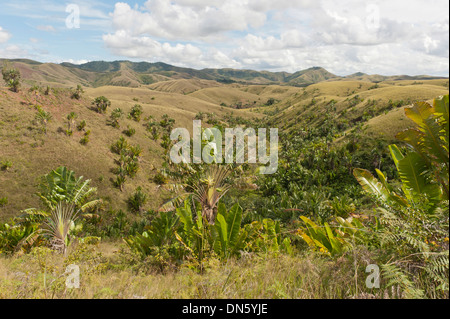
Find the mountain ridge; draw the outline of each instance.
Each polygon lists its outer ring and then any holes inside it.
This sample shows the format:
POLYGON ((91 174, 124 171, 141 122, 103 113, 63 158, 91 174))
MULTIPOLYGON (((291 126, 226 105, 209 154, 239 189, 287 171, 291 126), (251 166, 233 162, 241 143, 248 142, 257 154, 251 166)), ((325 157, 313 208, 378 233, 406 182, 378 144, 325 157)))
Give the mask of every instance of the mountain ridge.
POLYGON ((258 71, 249 69, 215 68, 206 68, 199 70, 191 68, 180 67, 161 62, 134 62, 126 60, 106 61, 93 61, 78 65, 73 63, 65 62, 59 64, 53 63, 43 63, 28 59, 0 59, 0 63, 8 62, 16 65, 21 71, 23 78, 28 81, 30 85, 36 84, 57 83, 68 86, 79 84, 90 87, 97 87, 107 85, 131 87, 137 87, 145 85, 151 85, 158 82, 185 79, 194 79, 214 81, 224 84, 230 84, 235 83, 251 85, 271 85, 276 84, 303 87, 329 80, 335 81, 358 80, 376 83, 388 80, 413 80, 448 79, 444 77, 422 75, 415 76, 405 75, 397 75, 387 76, 375 74, 371 75, 362 72, 358 72, 345 76, 338 76, 321 67, 317 66, 291 73, 285 72, 258 71))

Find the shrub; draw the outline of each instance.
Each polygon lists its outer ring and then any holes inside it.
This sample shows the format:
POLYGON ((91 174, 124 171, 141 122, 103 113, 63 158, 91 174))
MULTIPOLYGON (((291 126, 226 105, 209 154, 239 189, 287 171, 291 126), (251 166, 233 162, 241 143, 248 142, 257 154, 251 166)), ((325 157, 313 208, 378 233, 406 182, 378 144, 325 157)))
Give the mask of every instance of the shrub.
POLYGON ((0 163, 0 168, 2 171, 6 171, 10 169, 12 166, 12 162, 8 160, 5 160, 0 163))
POLYGON ((129 137, 133 137, 131 136, 135 135, 136 131, 133 127, 132 129, 128 124, 127 129, 128 130, 124 130, 123 133, 129 137))
POLYGON ((84 130, 87 124, 85 120, 82 120, 77 126, 77 130, 80 131, 84 130))
POLYGON ((140 122, 141 118, 142 113, 143 115, 143 110, 141 105, 137 104, 133 106, 129 114, 128 118, 131 119, 132 119, 137 122, 140 122))
POLYGON ((94 109, 99 113, 102 114, 106 113, 107 108, 111 106, 111 102, 105 97, 103 96, 99 96, 101 97, 97 97, 92 103, 94 105, 94 109))
POLYGON ((83 136, 80 140, 80 144, 84 145, 88 144, 89 140, 89 136, 85 136, 87 135, 83 136))
POLYGON ((3 197, 1 198, 0 199, 0 207, 5 206, 8 204, 8 199, 7 197, 3 197))
POLYGON ((354 169, 354 175, 365 191, 373 196, 379 205, 377 211, 382 227, 377 235, 380 245, 383 249, 382 268, 384 276, 389 279, 388 286, 398 285, 405 294, 406 298, 423 298, 427 294, 440 295, 448 299, 448 273, 449 269, 448 228, 449 173, 448 162, 449 153, 448 149, 449 133, 448 126, 449 95, 435 100, 432 106, 424 102, 417 102, 410 108, 405 108, 405 114, 418 126, 398 133, 396 138, 408 144, 406 155, 395 145, 389 145, 390 152, 401 180, 401 189, 388 183, 386 177, 380 170, 376 169, 378 179, 365 169, 354 169))
POLYGON ((35 121, 42 126, 42 130, 45 134, 47 131, 47 124, 52 120, 52 116, 50 113, 38 108, 37 114, 35 116, 35 121))
POLYGON ((129 210, 134 213, 138 213, 142 211, 144 205, 147 203, 148 197, 145 193, 142 192, 142 188, 138 187, 135 191, 135 193, 128 198, 127 202, 129 210))
POLYGON ((84 91, 81 85, 77 85, 77 87, 72 93, 71 98, 73 99, 77 99, 77 100, 81 99, 82 93, 84 93, 84 91))
POLYGON ((123 116, 123 111, 119 108, 117 108, 113 110, 110 116, 110 125, 115 128, 120 128, 120 124, 119 121, 123 116))
POLYGON ((21 75, 19 70, 12 67, 10 67, 6 65, 5 64, 2 70, 3 79, 6 83, 9 88, 14 92, 18 92, 20 85, 20 81, 21 75))

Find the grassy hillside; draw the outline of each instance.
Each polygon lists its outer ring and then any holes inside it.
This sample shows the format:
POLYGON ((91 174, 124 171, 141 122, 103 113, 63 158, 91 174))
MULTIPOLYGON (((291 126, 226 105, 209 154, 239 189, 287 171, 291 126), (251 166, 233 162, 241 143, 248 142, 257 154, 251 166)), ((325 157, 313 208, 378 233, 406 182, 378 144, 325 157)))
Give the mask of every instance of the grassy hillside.
MULTIPOLYGON (((98 188, 100 196, 104 198, 107 204, 114 208, 126 208, 125 201, 138 185, 153 198, 148 204, 148 208, 156 208, 161 204, 159 188, 151 180, 156 168, 161 167, 161 159, 164 149, 160 146, 161 140, 153 141, 146 130, 144 118, 150 116, 159 121, 165 113, 175 120, 175 127, 184 127, 192 131, 192 121, 198 112, 213 113, 219 118, 231 111, 218 105, 187 95, 121 87, 102 87, 94 89, 87 89, 81 100, 71 99, 71 91, 66 89, 53 89, 48 97, 41 93, 36 101, 34 93, 23 90, 16 94, 4 88, 0 88, 0 162, 12 162, 11 168, 0 172, 0 198, 7 197, 8 205, 0 207, 0 218, 4 219, 19 214, 22 209, 38 206, 38 198, 34 195, 40 177, 59 166, 66 166, 81 176, 92 180, 92 184, 98 188), (114 159, 118 156, 110 152, 110 145, 121 136, 125 136, 131 145, 140 145, 143 151, 139 174, 127 184, 123 193, 114 188, 110 180, 114 175, 110 170, 115 167, 114 159), (90 141, 86 146, 79 143, 84 134, 75 129, 72 136, 66 136, 67 116, 71 112, 75 112, 78 116, 75 123, 79 124, 84 119, 87 123, 85 130, 91 130, 90 141), (92 110, 91 102, 94 98, 102 95, 108 97, 112 103, 105 114, 99 114, 92 110), (52 119, 47 126, 47 133, 42 133, 40 125, 34 124, 37 112, 36 105, 52 115, 52 119), (121 108, 126 115, 120 121, 120 130, 107 124, 111 111, 116 108, 121 108), (142 121, 138 123, 125 117, 136 103, 143 107, 142 121), (122 132, 129 127, 136 130, 135 136, 127 137, 122 132)), ((235 114, 247 118, 260 115, 246 111, 234 110, 235 114)))
POLYGON ((108 62, 104 61, 94 61, 79 65, 64 63, 57 65, 49 63, 44 63, 23 59, 8 60, 0 59, 1 64, 7 61, 19 68, 26 83, 30 85, 36 84, 42 86, 50 85, 57 87, 75 87, 79 84, 92 87, 111 86, 141 87, 164 81, 181 80, 179 79, 195 80, 197 84, 188 84, 188 88, 180 90, 173 88, 169 88, 171 84, 164 84, 162 91, 185 93, 193 92, 197 87, 206 88, 205 83, 210 83, 206 86, 217 86, 217 82, 225 84, 237 83, 248 85, 254 84, 259 85, 286 85, 300 87, 305 87, 309 85, 326 81, 358 81, 378 83, 384 81, 398 81, 402 80, 417 81, 440 79, 427 76, 409 76, 405 75, 393 76, 369 75, 362 73, 357 73, 344 77, 337 76, 320 67, 314 67, 292 73, 231 69, 207 69, 199 70, 174 66, 160 62, 156 63, 121 61, 108 62))
POLYGON ((24 78, 19 92, 0 87, 0 298, 207 298, 448 298, 448 79, 387 78, 376 83, 359 73, 343 80, 318 67, 294 74, 233 70, 188 70, 163 64, 133 63, 127 61, 90 63, 83 66, 44 64, 21 60, 15 62, 24 78), (269 175, 258 174, 256 164, 173 164, 166 155, 171 146, 170 133, 176 127, 187 128, 192 134, 192 120, 202 118, 204 127, 219 124, 224 127, 279 128, 277 171, 269 175), (42 202, 36 195, 41 176, 63 165, 89 181, 98 190, 84 197, 80 184, 55 176, 42 202), (80 266, 81 289, 66 289, 67 265, 80 266), (376 291, 367 285, 367 264, 379 265, 381 282, 376 291), (395 146, 389 145, 400 130, 416 125, 411 118, 424 130, 409 130, 408 140, 395 146), (111 103, 103 109, 93 100, 103 96, 111 103), (417 101, 429 101, 443 95, 447 96, 434 100, 435 107, 417 101), (159 208, 164 201, 175 196, 179 199, 159 208), (22 211, 32 207, 42 208, 42 212, 22 211), (283 83, 266 84, 274 79, 282 79, 283 83), (29 87, 40 82, 44 87, 29 87), (285 84, 294 80, 295 87, 285 84))
POLYGON ((366 126, 371 133, 379 133, 378 137, 384 137, 390 140, 394 139, 394 133, 408 126, 409 122, 400 110, 416 101, 428 101, 438 96, 448 94, 448 80, 423 80, 419 84, 408 81, 388 81, 375 84, 363 81, 349 81, 321 82, 300 90, 269 107, 259 108, 259 112, 272 115, 271 123, 292 130, 313 126, 321 125, 325 119, 336 121, 337 124, 350 130, 358 124, 366 126))
MULTIPOLYGON (((61 165, 67 166, 79 174, 90 179, 99 190, 99 194, 114 208, 123 208, 127 198, 138 185, 153 197, 148 207, 155 208, 161 203, 159 188, 151 180, 156 168, 161 167, 162 148, 160 142, 151 140, 142 120, 140 124, 125 117, 120 122, 120 130, 107 125, 110 112, 116 108, 121 108, 126 115, 136 103, 143 106, 143 118, 151 115, 159 121, 165 113, 174 119, 177 127, 186 127, 191 131, 193 118, 200 112, 213 113, 220 119, 231 112, 245 118, 268 116, 272 127, 279 127, 281 131, 292 131, 322 125, 327 113, 337 122, 344 125, 343 131, 346 135, 358 124, 362 124, 367 134, 392 140, 396 132, 412 124, 404 115, 403 108, 417 100, 428 100, 448 92, 445 86, 448 82, 444 80, 432 80, 413 85, 409 82, 382 82, 375 88, 372 82, 354 81, 323 82, 304 88, 281 86, 266 86, 222 85, 203 80, 172 80, 155 84, 147 88, 135 88, 108 86, 87 89, 81 100, 70 99, 70 90, 54 89, 48 97, 41 93, 37 99, 32 93, 24 90, 16 94, 4 88, 0 92, 0 161, 12 161, 12 168, 0 173, 1 190, 0 197, 8 197, 8 204, 0 208, 2 218, 17 215, 20 210, 38 205, 38 201, 34 194, 40 176, 61 165), (110 152, 109 146, 120 137, 128 126, 136 130, 136 134, 128 139, 131 144, 141 145, 143 152, 140 174, 126 185, 123 193, 112 187, 111 181, 115 155, 110 152), (83 132, 76 132, 70 137, 64 134, 67 124, 67 115, 71 112, 78 114, 77 123, 85 119, 91 134, 90 141, 86 146, 79 144, 83 132), (36 115, 36 104, 51 114, 53 118, 48 125, 46 135, 33 122, 36 115), (91 101, 98 96, 105 96, 113 102, 106 115, 99 114, 91 110, 91 101), (228 108, 239 103, 252 108, 246 110, 239 110, 228 108), (270 98, 275 101, 273 105, 265 105, 270 98), (217 87, 201 88, 212 85, 217 87)), ((36 66, 52 69, 47 63, 36 66)), ((55 69, 62 67, 54 64, 55 69)))

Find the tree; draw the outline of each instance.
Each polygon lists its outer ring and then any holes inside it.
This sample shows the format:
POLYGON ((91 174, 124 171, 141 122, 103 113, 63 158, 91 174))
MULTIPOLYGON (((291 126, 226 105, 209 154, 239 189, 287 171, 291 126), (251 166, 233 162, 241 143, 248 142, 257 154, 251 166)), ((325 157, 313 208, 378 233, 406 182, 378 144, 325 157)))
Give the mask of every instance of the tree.
POLYGON ((141 118, 142 113, 143 115, 143 110, 141 105, 137 104, 133 106, 130 112, 128 117, 131 119, 132 119, 137 122, 140 122, 141 118))
POLYGON ((201 216, 210 224, 214 224, 216 219, 218 206, 220 200, 227 192, 231 186, 226 183, 226 179, 230 173, 229 167, 224 166, 212 166, 206 173, 205 177, 196 182, 191 185, 186 184, 177 186, 186 190, 187 191, 172 199, 160 207, 159 211, 170 211, 175 209, 174 202, 179 204, 189 197, 192 197, 194 202, 200 203, 201 209, 201 216))
POLYGON ((74 112, 72 112, 67 115, 68 125, 67 135, 71 136, 73 132, 72 128, 74 127, 75 121, 75 119, 79 116, 74 112))
POLYGON ((71 98, 73 99, 77 99, 78 101, 81 97, 81 94, 85 92, 84 91, 81 85, 77 85, 77 88, 73 92, 71 98))
POLYGON ((107 108, 111 106, 111 102, 105 97, 103 96, 99 96, 101 97, 97 97, 92 103, 95 107, 94 107, 97 112, 102 114, 105 113, 106 113, 107 108))
POLYGON ((50 122, 52 118, 52 114, 51 116, 50 112, 47 112, 41 109, 38 109, 38 111, 36 115, 35 114, 35 119, 42 127, 43 132, 46 133, 47 131, 47 126, 48 122, 50 122))
POLYGON ((110 125, 115 128, 120 128, 120 124, 119 121, 123 116, 123 111, 119 108, 117 108, 113 110, 110 116, 110 125))
POLYGON ((398 285, 404 289, 407 298, 416 297, 423 298, 426 292, 418 287, 415 278, 420 278, 421 282, 427 281, 448 297, 448 267, 449 263, 448 240, 448 228, 449 172, 448 168, 449 148, 449 95, 434 100, 433 106, 424 102, 417 102, 410 108, 405 109, 406 116, 416 123, 417 127, 408 129, 397 134, 397 138, 406 143, 409 147, 405 155, 396 145, 389 145, 391 155, 401 180, 401 189, 397 189, 386 181, 388 180, 381 171, 376 169, 378 179, 365 169, 354 169, 354 175, 365 191, 374 196, 379 204, 377 211, 380 216, 379 221, 382 227, 378 234, 384 253, 388 254, 389 261, 382 265, 385 278, 389 279, 389 285, 398 285))
POLYGON ((101 200, 89 200, 91 196, 95 194, 97 190, 96 188, 90 186, 91 180, 83 180, 83 176, 76 178, 75 173, 64 167, 60 167, 42 177, 42 180, 39 186, 40 191, 37 194, 40 198, 45 206, 50 210, 54 210, 59 202, 64 202, 75 205, 75 210, 79 210, 83 212, 99 204, 101 200))
POLYGON ((21 74, 20 74, 19 70, 14 68, 7 65, 5 65, 2 70, 3 79, 6 83, 8 87, 10 87, 11 91, 16 92, 18 92, 20 85, 21 74))
POLYGON ((56 205, 56 206, 52 211, 49 217, 44 221, 43 226, 43 232, 47 234, 51 237, 50 241, 53 249, 58 251, 66 256, 67 250, 70 240, 69 233, 78 217, 79 210, 76 210, 74 204, 69 204, 61 202, 56 205))

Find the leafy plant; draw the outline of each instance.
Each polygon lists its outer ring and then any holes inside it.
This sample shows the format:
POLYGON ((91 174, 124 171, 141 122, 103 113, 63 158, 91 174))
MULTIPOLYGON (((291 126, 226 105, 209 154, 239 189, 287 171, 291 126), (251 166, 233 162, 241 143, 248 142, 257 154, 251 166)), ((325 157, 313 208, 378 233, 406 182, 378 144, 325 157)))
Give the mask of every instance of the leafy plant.
POLYGON ((193 214, 189 201, 185 201, 183 206, 176 209, 176 213, 180 220, 183 226, 183 230, 179 232, 175 231, 175 237, 190 254, 188 255, 192 257, 196 267, 203 273, 204 268, 204 262, 208 255, 208 251, 212 248, 209 246, 208 235, 208 231, 200 210, 195 209, 193 214))
POLYGON ((86 127, 87 123, 86 120, 82 120, 77 126, 77 130, 79 131, 83 131, 86 127))
POLYGON ((101 114, 106 113, 107 108, 111 106, 111 103, 109 99, 108 100, 105 96, 101 96, 96 98, 95 98, 93 102, 91 103, 94 105, 94 109, 99 113, 101 114))
POLYGON ((69 234, 70 230, 74 227, 74 223, 78 217, 79 211, 76 209, 74 204, 68 204, 63 202, 59 202, 52 211, 50 215, 43 225, 43 232, 51 237, 50 243, 51 241, 52 248, 66 255, 68 246, 70 242, 70 238, 69 234))
POLYGON ((175 236, 175 231, 179 230, 179 217, 172 212, 160 212, 151 222, 145 231, 141 234, 134 236, 130 236, 124 239, 130 248, 144 257, 157 253, 157 247, 173 246, 173 244, 178 242, 175 236))
POLYGON ((0 255, 5 254, 13 253, 20 250, 27 252, 31 249, 31 247, 40 245, 43 242, 39 239, 38 228, 38 224, 34 223, 22 223, 12 219, 11 223, 0 223, 0 255))
POLYGON ((128 130, 124 130, 123 133, 129 137, 131 137, 135 135, 136 131, 133 127, 132 129, 128 124, 127 129, 128 130))
POLYGON ((143 207, 147 202, 148 200, 148 196, 143 191, 142 193, 142 189, 140 186, 135 190, 134 194, 129 197, 127 201, 128 207, 130 211, 134 213, 138 213, 142 211, 143 207))
POLYGON ((226 182, 226 179, 229 173, 229 169, 225 166, 210 166, 209 170, 206 173, 205 177, 195 182, 191 185, 178 185, 187 191, 170 200, 160 207, 160 211, 169 211, 174 209, 174 203, 179 203, 183 201, 188 197, 192 196, 193 199, 201 205, 201 214, 209 224, 214 224, 217 213, 217 206, 221 198, 226 194, 230 187, 226 182))
POLYGON ((225 204, 221 203, 218 206, 218 213, 212 233, 214 251, 223 258, 228 258, 233 255, 240 255, 240 253, 244 248, 246 244, 246 240, 249 234, 247 230, 241 227, 242 215, 242 208, 236 203, 228 212, 226 209, 225 204))
POLYGON ((113 110, 110 116, 110 125, 115 128, 120 128, 120 124, 119 121, 123 116, 124 113, 123 112, 120 108, 117 108, 113 110))
POLYGON ((12 165, 13 165, 12 161, 8 160, 2 160, 4 161, 0 162, 0 168, 2 171, 6 171, 10 169, 11 169, 12 165))
POLYGON ((71 98, 73 99, 77 99, 77 100, 81 99, 82 95, 83 92, 84 94, 84 91, 81 85, 78 84, 76 89, 72 92, 71 98))
POLYGON ((42 180, 39 186, 40 191, 37 194, 48 209, 54 210, 60 201, 75 205, 75 209, 84 212, 90 208, 94 207, 100 203, 100 200, 89 200, 90 197, 96 193, 97 189, 89 186, 91 181, 92 180, 83 180, 83 176, 76 178, 74 172, 64 167, 60 167, 42 177, 42 180))
POLYGON ((8 203, 8 198, 6 197, 1 197, 0 200, 0 207, 6 206, 8 203))
POLYGON ((66 118, 67 118, 67 120, 68 128, 66 132, 68 136, 71 136, 73 132, 73 128, 75 124, 75 121, 78 116, 75 112, 72 112, 68 114, 66 118))
POLYGON ((50 112, 47 112, 39 108, 37 111, 37 113, 35 116, 35 121, 39 124, 40 124, 44 133, 48 132, 47 131, 47 125, 52 119, 52 114, 51 116, 50 112))
POLYGON ((130 112, 128 117, 131 119, 132 119, 137 122, 140 122, 142 114, 143 114, 143 110, 141 105, 137 104, 133 106, 130 112))
POLYGON ((19 70, 15 68, 11 67, 7 65, 5 65, 2 69, 3 80, 5 81, 10 90, 14 92, 18 92, 20 87, 20 83, 21 75, 19 70))
POLYGON ((448 296, 448 243, 448 198, 448 116, 449 110, 448 95, 434 100, 433 106, 422 102, 417 102, 410 108, 405 109, 406 115, 416 123, 418 127, 401 132, 396 136, 410 146, 405 156, 395 144, 390 146, 391 155, 401 178, 401 190, 389 184, 383 173, 377 169, 378 180, 368 170, 354 169, 354 175, 365 191, 374 196, 379 206, 377 210, 382 227, 378 233, 379 241, 390 259, 384 262, 382 269, 389 280, 388 285, 399 285, 408 297, 423 297, 426 293, 414 278, 419 278, 438 293, 448 296))
POLYGON ((342 254, 345 250, 349 248, 349 244, 335 232, 331 228, 328 223, 325 222, 323 226, 318 225, 308 218, 304 216, 300 216, 305 226, 297 230, 299 234, 312 249, 317 250, 328 255, 332 256, 342 254))

